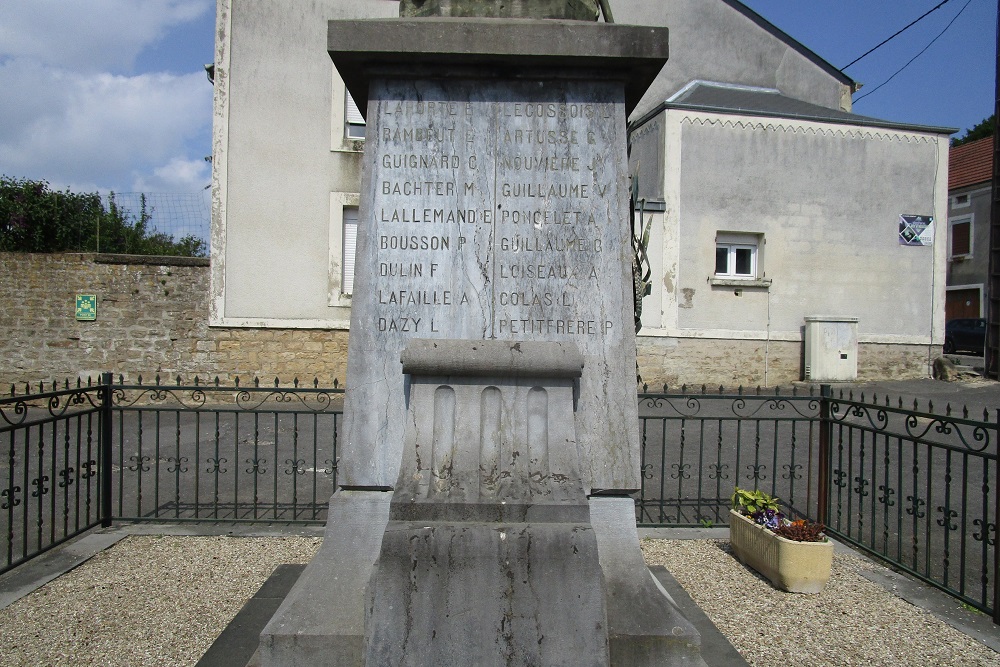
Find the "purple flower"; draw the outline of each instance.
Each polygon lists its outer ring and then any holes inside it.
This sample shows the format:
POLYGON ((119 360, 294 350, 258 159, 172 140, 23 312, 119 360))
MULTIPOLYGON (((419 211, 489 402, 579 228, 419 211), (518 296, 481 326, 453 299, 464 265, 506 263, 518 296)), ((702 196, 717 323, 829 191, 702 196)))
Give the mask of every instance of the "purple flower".
POLYGON ((751 517, 756 523, 772 530, 776 529, 782 522, 785 516, 780 512, 770 509, 764 509, 753 513, 751 517))

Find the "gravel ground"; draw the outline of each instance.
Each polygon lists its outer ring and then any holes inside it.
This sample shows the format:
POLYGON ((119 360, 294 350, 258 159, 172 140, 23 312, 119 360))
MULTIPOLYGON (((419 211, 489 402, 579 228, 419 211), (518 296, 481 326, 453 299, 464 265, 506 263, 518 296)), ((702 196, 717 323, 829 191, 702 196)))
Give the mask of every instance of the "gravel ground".
POLYGON ((131 536, 0 611, 0 665, 7 667, 54 665, 79 665, 168 667, 195 664, 231 620, 280 563, 307 563, 317 550, 322 539, 302 537, 261 538, 235 537, 165 537, 131 536))
MULTIPOLYGON (((0 664, 5 667, 51 665, 153 666, 168 667, 195 664, 227 624, 280 563, 308 563, 322 540, 310 537, 166 537, 130 536, 0 612, 0 664)), ((644 540, 641 545, 648 564, 664 565, 753 667, 886 665, 993 666, 1000 664, 1000 655, 859 575, 859 571, 879 568, 869 561, 836 552, 830 584, 820 596, 782 593, 742 565, 730 554, 728 542, 716 540, 644 540)))
POLYGON ((877 565, 854 556, 835 553, 831 580, 822 594, 806 595, 781 592, 743 565, 731 554, 728 541, 706 540, 645 540, 640 544, 648 564, 664 565, 752 667, 784 667, 797 664, 811 667, 931 665, 938 666, 1000 666, 1000 655, 863 577, 858 571, 877 569, 877 565))

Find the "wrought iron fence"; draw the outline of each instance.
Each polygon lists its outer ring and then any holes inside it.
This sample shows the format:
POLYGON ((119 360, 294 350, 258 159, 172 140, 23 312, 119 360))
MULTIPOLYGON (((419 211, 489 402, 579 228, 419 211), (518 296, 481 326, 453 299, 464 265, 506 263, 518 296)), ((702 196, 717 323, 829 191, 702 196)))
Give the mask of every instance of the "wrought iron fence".
POLYGON ((944 414, 904 407, 901 401, 840 394, 824 399, 822 448, 828 452, 828 503, 818 515, 833 536, 890 562, 893 566, 946 591, 1000 621, 1000 612, 997 608, 998 570, 996 532, 998 510, 997 419, 984 410, 981 418, 947 408, 944 414))
POLYGON ((637 523, 647 526, 726 525, 733 487, 761 489, 780 498, 787 513, 824 522, 829 534, 883 560, 985 612, 1000 623, 1000 567, 997 519, 1000 514, 1000 471, 997 454, 999 410, 992 420, 987 410, 978 418, 965 410, 940 414, 892 400, 821 389, 821 395, 765 394, 759 390, 711 393, 705 388, 689 393, 686 387, 676 393, 640 393, 640 421, 642 452, 642 489, 637 504, 637 523))
MULTIPOLYGON (((720 389, 690 391, 639 394, 642 486, 635 510, 639 525, 697 526, 726 524, 734 486, 765 490, 781 499, 786 512, 823 521, 831 535, 864 550, 986 612, 1000 623, 1000 565, 997 523, 1000 512, 997 414, 937 413, 880 399, 822 390, 821 395, 720 389)), ((336 487, 342 391, 339 387, 261 385, 256 379, 250 386, 213 382, 129 384, 106 373, 100 385, 26 388, 0 400, 0 572, 99 524, 110 525, 111 520, 325 523, 328 500, 336 487)))
POLYGON ((338 437, 342 416, 340 387, 321 388, 315 380, 312 386, 281 387, 276 379, 271 387, 254 380, 250 386, 223 386, 218 382, 182 385, 179 378, 173 385, 162 384, 158 376, 153 384, 143 384, 141 376, 136 384, 125 384, 120 378, 113 388, 114 437, 111 474, 117 491, 114 517, 127 520, 325 523, 328 501, 336 485, 338 437))
POLYGON ((28 388, 19 395, 13 387, 10 396, 0 400, 0 539, 3 549, 0 572, 5 571, 99 524, 110 525, 110 489, 107 475, 109 450, 100 444, 110 442, 110 399, 108 386, 70 386, 65 382, 62 387, 56 385, 28 388))
POLYGON ((299 386, 262 385, 256 380, 249 386, 223 386, 219 381, 163 384, 158 376, 153 384, 116 382, 106 373, 99 384, 11 388, 10 397, 0 399, 0 546, 2 550, 1 573, 97 525, 110 526, 112 519, 226 522, 325 523, 328 500, 336 485, 338 439, 342 416, 340 387, 299 386))
POLYGON ((804 516, 815 516, 818 504, 818 456, 817 423, 820 412, 820 398, 808 393, 804 395, 738 389, 728 394, 721 386, 717 393, 710 393, 705 386, 690 394, 685 386, 680 393, 643 393, 639 394, 642 486, 637 505, 637 521, 644 526, 710 526, 727 525, 733 487, 759 488, 781 498, 787 511, 804 516))

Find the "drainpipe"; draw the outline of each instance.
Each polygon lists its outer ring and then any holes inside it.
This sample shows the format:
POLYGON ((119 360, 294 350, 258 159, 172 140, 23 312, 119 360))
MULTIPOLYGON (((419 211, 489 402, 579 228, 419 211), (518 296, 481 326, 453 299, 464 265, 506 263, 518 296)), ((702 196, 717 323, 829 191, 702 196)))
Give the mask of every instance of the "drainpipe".
POLYGON ((766 337, 765 342, 765 355, 764 378, 764 387, 768 386, 769 349, 770 332, 771 324, 770 295, 770 290, 768 287, 766 300, 767 302, 766 337))

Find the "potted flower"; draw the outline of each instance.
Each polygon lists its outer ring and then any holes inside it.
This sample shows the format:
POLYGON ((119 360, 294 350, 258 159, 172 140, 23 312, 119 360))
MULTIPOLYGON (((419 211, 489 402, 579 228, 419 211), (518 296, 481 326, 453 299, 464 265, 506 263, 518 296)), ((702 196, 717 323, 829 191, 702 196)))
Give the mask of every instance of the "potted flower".
POLYGON ((739 560, 770 580, 777 588, 791 592, 806 593, 818 593, 822 591, 830 577, 834 544, 823 533, 823 525, 804 520, 790 521, 779 510, 778 499, 758 490, 752 491, 736 488, 732 498, 733 508, 730 513, 730 533, 732 550, 739 560))

